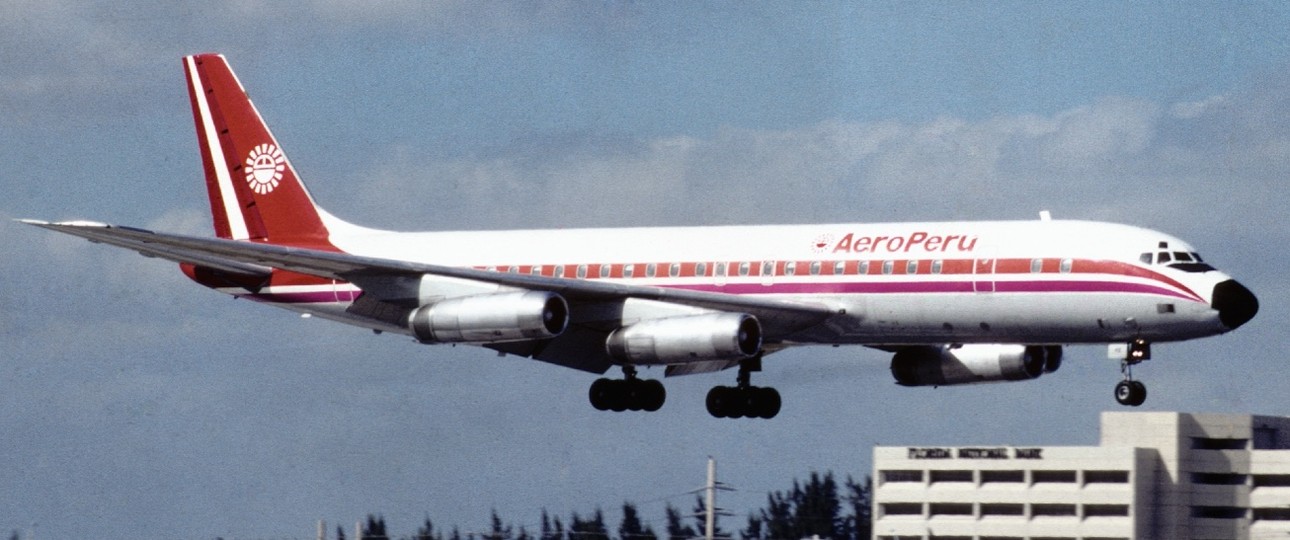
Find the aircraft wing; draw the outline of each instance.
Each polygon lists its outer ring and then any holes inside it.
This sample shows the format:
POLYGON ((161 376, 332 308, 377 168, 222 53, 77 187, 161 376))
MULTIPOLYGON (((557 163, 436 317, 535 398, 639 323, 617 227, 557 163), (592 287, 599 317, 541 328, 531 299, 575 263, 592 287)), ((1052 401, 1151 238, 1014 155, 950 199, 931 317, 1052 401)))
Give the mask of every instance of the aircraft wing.
MULTIPOLYGON (((350 254, 235 240, 174 234, 86 221, 52 222, 33 220, 19 220, 23 223, 135 251, 145 256, 217 269, 237 275, 266 277, 273 268, 355 283, 362 288, 364 283, 409 276, 432 275, 472 280, 514 288, 555 292, 575 306, 618 301, 630 298, 659 301, 706 309, 747 313, 759 319, 766 340, 772 342, 825 321, 833 314, 832 309, 822 304, 793 302, 764 297, 730 295, 710 292, 495 272, 459 267, 359 256, 350 254)), ((541 356, 542 351, 560 343, 524 343, 507 346, 489 346, 497 350, 552 361, 541 356)), ((598 364, 594 366, 569 366, 590 371, 602 371, 608 367, 598 364)))

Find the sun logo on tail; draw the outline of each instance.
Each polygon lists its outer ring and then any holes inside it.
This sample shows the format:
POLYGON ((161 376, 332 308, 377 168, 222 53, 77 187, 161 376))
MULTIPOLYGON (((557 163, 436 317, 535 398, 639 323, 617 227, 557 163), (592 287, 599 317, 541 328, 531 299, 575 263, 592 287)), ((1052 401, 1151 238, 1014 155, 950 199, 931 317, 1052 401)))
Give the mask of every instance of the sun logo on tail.
POLYGON ((249 186, 257 193, 262 195, 267 194, 274 190, 282 179, 285 168, 285 158, 281 150, 272 144, 260 144, 250 152, 246 161, 247 172, 246 179, 249 186))

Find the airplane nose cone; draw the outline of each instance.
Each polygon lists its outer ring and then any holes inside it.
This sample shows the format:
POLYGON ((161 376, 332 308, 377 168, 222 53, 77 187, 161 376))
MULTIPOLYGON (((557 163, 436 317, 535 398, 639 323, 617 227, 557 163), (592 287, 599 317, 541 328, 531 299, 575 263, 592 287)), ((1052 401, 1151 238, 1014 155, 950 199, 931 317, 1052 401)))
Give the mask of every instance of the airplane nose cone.
POLYGON ((1251 320, 1257 314, 1259 306, 1257 299, 1251 291, 1234 280, 1226 280, 1216 285, 1213 292, 1212 301, 1212 307, 1219 312, 1219 318, 1223 325, 1233 330, 1251 320))

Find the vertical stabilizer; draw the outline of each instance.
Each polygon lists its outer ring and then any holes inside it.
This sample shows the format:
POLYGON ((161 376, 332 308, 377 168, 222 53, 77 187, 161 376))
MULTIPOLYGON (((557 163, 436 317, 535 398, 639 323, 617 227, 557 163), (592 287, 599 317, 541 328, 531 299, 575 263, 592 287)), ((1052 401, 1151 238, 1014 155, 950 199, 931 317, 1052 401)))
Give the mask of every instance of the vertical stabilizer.
POLYGON ((223 56, 215 54, 186 56, 183 60, 209 196, 215 231, 218 237, 332 250, 322 212, 316 205, 279 144, 266 125, 223 56))

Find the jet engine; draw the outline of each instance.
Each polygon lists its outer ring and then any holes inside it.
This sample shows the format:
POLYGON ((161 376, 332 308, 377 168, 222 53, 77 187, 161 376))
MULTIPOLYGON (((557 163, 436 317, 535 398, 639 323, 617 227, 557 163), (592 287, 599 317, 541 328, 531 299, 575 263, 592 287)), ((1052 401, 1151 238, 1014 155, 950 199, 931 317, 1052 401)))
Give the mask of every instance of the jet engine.
POLYGON ((414 336, 422 343, 459 343, 480 344, 556 337, 563 332, 569 322, 569 311, 566 301, 556 293, 537 291, 520 291, 506 293, 473 295, 446 299, 414 310, 409 319, 409 326, 414 336))
POLYGON ((934 347, 928 346, 910 347, 899 350, 892 359, 891 371, 898 384, 905 386, 943 386, 1002 381, 1019 381, 1037 378, 1044 373, 1056 371, 1061 364, 1062 350, 1061 346, 1035 346, 1000 344, 976 344, 957 347, 934 347))
POLYGON ((648 320, 615 330, 606 340, 606 350, 613 359, 624 364, 668 364, 712 360, 737 360, 752 357, 761 351, 762 331, 759 323, 752 315, 732 313, 715 313, 648 320))

